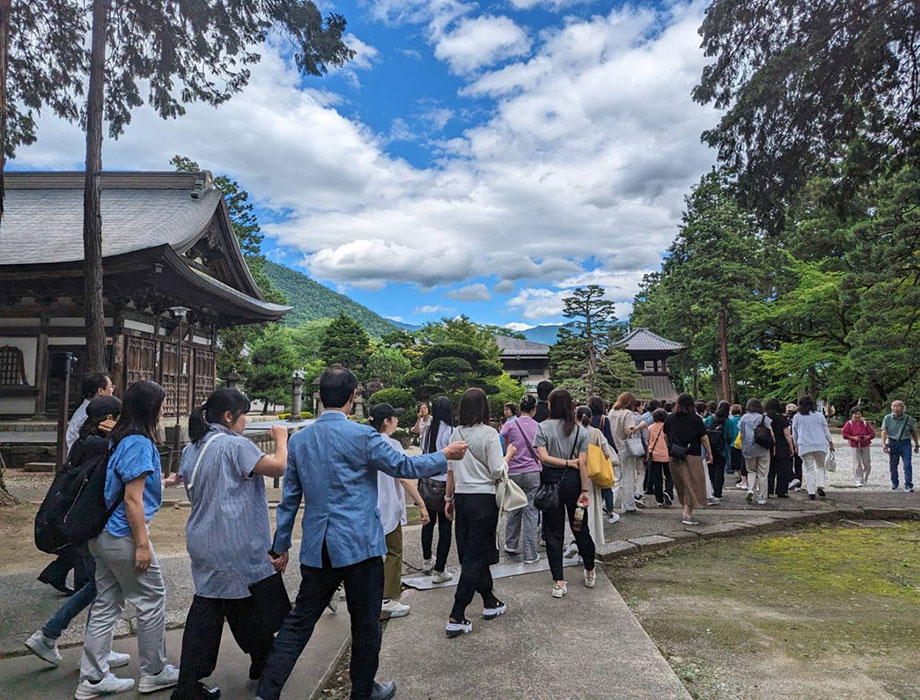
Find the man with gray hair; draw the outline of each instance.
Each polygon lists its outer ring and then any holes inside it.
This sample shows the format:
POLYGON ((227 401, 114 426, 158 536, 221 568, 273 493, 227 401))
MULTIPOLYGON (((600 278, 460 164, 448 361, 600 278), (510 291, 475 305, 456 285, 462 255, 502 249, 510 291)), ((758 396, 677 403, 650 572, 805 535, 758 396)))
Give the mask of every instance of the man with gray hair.
POLYGON ((899 461, 903 459, 904 481, 904 492, 913 492, 911 440, 914 444, 914 452, 920 452, 920 440, 918 436, 916 421, 913 417, 907 414, 904 402, 900 400, 894 400, 891 405, 891 412, 882 420, 881 433, 883 448, 889 455, 890 476, 893 490, 897 490, 899 485, 899 476, 898 469, 899 461))

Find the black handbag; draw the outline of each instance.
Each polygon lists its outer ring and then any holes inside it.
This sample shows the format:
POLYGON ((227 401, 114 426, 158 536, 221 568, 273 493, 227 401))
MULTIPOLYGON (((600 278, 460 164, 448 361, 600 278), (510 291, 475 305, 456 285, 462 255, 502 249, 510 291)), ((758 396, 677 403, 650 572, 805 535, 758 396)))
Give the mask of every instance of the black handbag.
POLYGON ((680 445, 673 442, 671 442, 668 447, 669 457, 676 459, 686 459, 689 453, 689 447, 680 445))
POLYGON ((534 496, 534 507, 543 512, 555 510, 559 507, 559 498, 560 480, 552 483, 541 483, 534 496))
MULTIPOLYGON (((561 478, 553 482, 541 482, 534 496, 534 507, 543 512, 551 511, 559 507, 560 501, 559 493, 561 481, 561 478)), ((576 432, 574 443, 569 459, 573 458, 577 449, 578 443, 579 433, 576 432)), ((564 467, 559 469, 564 476, 564 470, 568 467, 564 467)), ((576 431, 580 430, 576 425, 576 431)))
POLYGON ((765 416, 755 428, 754 433, 754 442, 758 445, 766 449, 770 450, 774 448, 775 444, 774 436, 771 428, 765 425, 765 416))
POLYGON ((279 631, 285 619, 292 608, 281 572, 278 572, 248 587, 253 598, 257 616, 264 626, 266 631, 274 634, 279 631))

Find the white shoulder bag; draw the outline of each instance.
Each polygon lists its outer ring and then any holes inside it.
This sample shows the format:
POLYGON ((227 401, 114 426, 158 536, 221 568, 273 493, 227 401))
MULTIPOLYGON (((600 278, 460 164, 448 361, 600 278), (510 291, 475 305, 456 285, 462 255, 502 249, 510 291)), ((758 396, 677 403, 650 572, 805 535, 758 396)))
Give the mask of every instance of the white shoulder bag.
POLYGON ((212 443, 218 438, 223 436, 223 433, 218 432, 204 443, 198 456, 189 479, 185 485, 187 494, 190 495, 199 467, 206 452, 212 443))

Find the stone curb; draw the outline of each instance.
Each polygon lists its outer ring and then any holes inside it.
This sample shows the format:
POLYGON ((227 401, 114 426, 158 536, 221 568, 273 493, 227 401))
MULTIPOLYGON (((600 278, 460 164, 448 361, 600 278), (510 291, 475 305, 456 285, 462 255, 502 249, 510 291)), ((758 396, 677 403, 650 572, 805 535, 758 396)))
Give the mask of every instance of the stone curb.
POLYGON ((604 562, 639 553, 647 553, 690 542, 772 532, 804 524, 836 522, 842 520, 920 520, 920 507, 862 507, 845 504, 829 510, 815 511, 790 511, 755 517, 742 521, 729 521, 707 525, 688 527, 682 530, 669 531, 661 534, 631 538, 627 540, 616 540, 597 547, 597 558, 604 562))

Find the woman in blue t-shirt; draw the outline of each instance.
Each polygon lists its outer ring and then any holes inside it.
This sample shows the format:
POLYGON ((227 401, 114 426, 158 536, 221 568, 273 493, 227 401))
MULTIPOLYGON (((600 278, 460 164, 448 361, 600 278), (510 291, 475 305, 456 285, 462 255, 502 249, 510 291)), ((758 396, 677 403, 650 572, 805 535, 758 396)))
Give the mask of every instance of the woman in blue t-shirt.
POLYGON ((105 489, 106 504, 110 507, 118 503, 101 534, 90 541, 89 548, 96 562, 96 580, 97 596, 91 610, 85 636, 79 683, 74 697, 79 700, 128 691, 134 688, 134 680, 119 678, 112 674, 107 661, 115 626, 122 616, 126 600, 137 608, 137 639, 141 675, 138 691, 148 693, 175 686, 179 670, 166 662, 165 625, 165 585, 159 564, 148 535, 148 523, 161 508, 162 492, 160 457, 155 443, 165 392, 156 382, 139 381, 126 391, 120 418, 111 434, 113 452, 108 462, 105 489))

